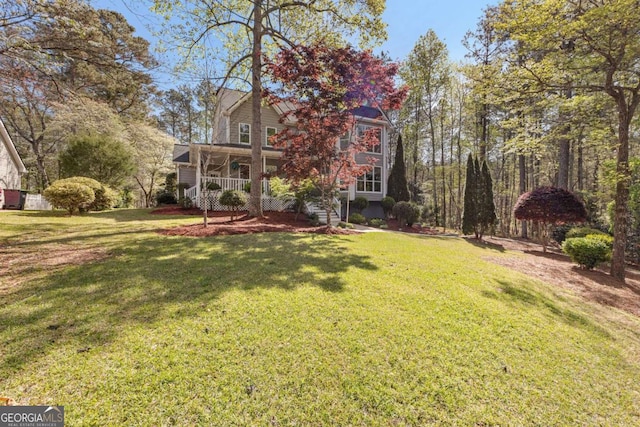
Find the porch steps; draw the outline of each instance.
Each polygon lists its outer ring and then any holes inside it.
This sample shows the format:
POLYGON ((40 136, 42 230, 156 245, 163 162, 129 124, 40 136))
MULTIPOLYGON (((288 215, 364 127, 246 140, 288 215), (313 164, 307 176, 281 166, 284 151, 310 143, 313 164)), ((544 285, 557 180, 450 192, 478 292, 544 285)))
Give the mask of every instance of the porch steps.
MULTIPOLYGON (((317 214, 319 221, 324 224, 327 224, 327 217, 326 212, 318 203, 306 202, 306 209, 308 214, 317 214)), ((334 208, 331 217, 331 225, 336 226, 340 221, 340 212, 334 208)))

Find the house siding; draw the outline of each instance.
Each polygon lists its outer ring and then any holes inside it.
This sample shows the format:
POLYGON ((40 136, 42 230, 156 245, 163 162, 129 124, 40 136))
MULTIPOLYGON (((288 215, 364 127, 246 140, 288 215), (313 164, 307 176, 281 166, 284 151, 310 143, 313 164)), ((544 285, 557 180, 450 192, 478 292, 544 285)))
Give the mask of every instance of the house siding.
MULTIPOLYGON (((386 181, 387 177, 386 156, 388 147, 387 140, 387 132, 382 126, 378 126, 381 130, 380 153, 372 153, 368 152, 356 154, 356 161, 360 164, 367 164, 370 158, 377 159, 373 166, 381 168, 382 179, 381 182, 381 192, 367 192, 355 191, 355 197, 365 197, 371 202, 379 202, 386 194, 386 181)), ((364 124, 369 124, 365 121, 363 121, 364 124)))
POLYGON ((0 187, 6 189, 21 189, 21 175, 19 166, 16 163, 7 145, 13 143, 10 141, 6 141, 4 137, 0 136, 2 140, 0 143, 0 187))
POLYGON ((184 166, 180 166, 178 169, 178 175, 179 183, 186 183, 190 187, 195 186, 197 182, 196 179, 196 169, 184 166))
MULTIPOLYGON (((245 123, 252 125, 252 112, 251 98, 249 98, 236 108, 230 115, 230 126, 229 133, 230 139, 226 143, 235 144, 239 144, 239 123, 245 123)), ((276 111, 271 107, 262 107, 262 133, 261 137, 263 146, 266 145, 266 141, 265 137, 266 133, 266 127, 273 127, 280 131, 285 127, 279 122, 280 117, 276 111)), ((253 136, 254 130, 252 126, 251 131, 253 136)))

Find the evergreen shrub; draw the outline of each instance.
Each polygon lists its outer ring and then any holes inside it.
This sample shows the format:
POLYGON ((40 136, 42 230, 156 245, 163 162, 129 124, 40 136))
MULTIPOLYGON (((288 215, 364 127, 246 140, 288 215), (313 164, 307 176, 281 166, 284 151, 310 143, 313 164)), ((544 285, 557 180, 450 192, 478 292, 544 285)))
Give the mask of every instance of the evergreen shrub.
POLYGON ((349 216, 348 221, 349 223, 356 224, 363 224, 367 222, 366 218, 361 214, 359 213, 354 213, 349 216))
POLYGON ((600 263, 611 260, 611 246, 603 241, 600 235, 590 235, 585 237, 579 237, 567 238, 564 242, 562 247, 563 251, 569 255, 573 262, 586 269, 592 269, 600 263))

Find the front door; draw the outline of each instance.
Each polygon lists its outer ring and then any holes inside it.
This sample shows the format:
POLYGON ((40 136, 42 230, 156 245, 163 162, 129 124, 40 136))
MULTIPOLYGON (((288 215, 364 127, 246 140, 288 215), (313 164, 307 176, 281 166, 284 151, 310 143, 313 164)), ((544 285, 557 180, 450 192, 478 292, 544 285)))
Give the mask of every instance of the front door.
POLYGON ((251 175, 251 169, 250 164, 245 164, 241 163, 236 171, 236 177, 240 179, 250 179, 251 175))

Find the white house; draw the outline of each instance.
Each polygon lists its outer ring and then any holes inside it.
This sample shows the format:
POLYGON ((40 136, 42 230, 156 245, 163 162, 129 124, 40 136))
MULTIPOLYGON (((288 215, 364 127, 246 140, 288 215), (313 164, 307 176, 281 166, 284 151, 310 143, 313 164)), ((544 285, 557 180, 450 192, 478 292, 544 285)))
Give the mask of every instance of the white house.
POLYGON ((0 120, 0 208, 4 207, 4 190, 20 190, 21 186, 21 176, 27 171, 1 119, 0 120))

